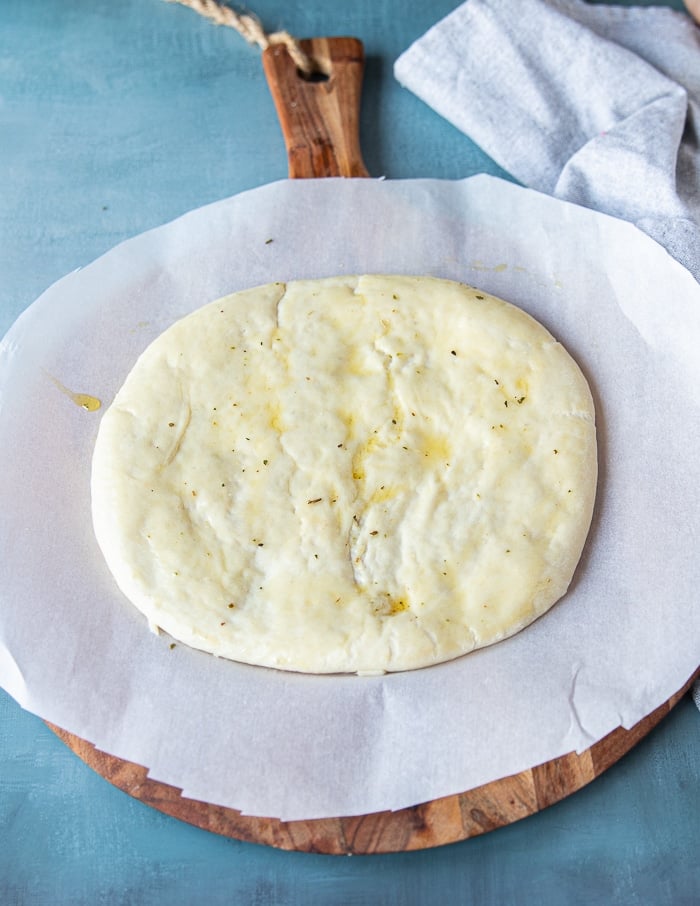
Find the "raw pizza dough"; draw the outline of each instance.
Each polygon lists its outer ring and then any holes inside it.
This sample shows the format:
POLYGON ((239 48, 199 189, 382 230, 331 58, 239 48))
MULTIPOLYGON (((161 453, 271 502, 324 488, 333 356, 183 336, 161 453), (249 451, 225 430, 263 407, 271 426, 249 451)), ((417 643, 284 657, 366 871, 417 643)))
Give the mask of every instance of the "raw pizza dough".
POLYGON ((91 472, 95 534, 118 585, 150 622, 186 644, 237 661, 304 672, 377 672, 413 669, 445 661, 514 634, 549 609, 567 591, 590 527, 597 476, 594 410, 589 387, 576 363, 544 327, 518 308, 469 286, 427 277, 349 276, 264 285, 212 302, 171 326, 141 355, 101 422, 91 472))

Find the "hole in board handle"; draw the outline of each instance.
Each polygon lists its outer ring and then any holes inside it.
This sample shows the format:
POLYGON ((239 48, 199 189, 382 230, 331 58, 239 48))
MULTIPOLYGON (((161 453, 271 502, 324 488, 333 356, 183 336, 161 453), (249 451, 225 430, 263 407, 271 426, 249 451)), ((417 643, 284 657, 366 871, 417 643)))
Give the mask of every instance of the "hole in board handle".
POLYGON ((314 68, 309 72, 305 72, 297 68, 297 74, 299 78, 306 82, 313 83, 320 83, 327 82, 331 76, 327 73, 318 68, 314 68))

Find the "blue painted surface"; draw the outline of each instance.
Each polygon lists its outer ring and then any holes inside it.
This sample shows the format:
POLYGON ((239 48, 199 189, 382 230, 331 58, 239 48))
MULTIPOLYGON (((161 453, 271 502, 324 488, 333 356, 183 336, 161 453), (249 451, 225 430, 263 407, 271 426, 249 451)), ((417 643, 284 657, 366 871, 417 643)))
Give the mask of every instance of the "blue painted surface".
MULTIPOLYGON (((695 904, 700 902, 700 715, 688 699, 625 759, 587 788, 544 813, 484 837, 423 853, 347 858, 288 853, 220 838, 163 816, 111 787, 73 756, 42 723, 0 692, 0 904, 140 904, 239 903, 253 906, 465 903, 486 904, 695 904)), ((199 205, 286 176, 284 148, 257 52, 230 30, 213 27, 188 11, 157 0, 4 0, 0 14, 0 334, 53 281, 125 239, 199 205)), ((391 69, 395 57, 455 4, 457 0, 360 0, 342 3, 325 0, 257 0, 253 5, 268 28, 285 27, 297 35, 351 34, 363 39, 368 58, 362 122, 364 156, 373 176, 460 178, 480 171, 504 175, 477 147, 394 82, 391 69)))

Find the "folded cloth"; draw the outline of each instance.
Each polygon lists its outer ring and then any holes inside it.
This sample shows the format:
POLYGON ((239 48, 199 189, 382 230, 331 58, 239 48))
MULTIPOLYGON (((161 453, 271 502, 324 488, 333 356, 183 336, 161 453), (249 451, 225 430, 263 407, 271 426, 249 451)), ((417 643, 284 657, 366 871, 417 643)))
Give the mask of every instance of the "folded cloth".
MULTIPOLYGON (((700 29, 684 14, 662 7, 632 8, 586 3, 576 0, 467 0, 420 38, 396 60, 396 79, 475 141, 492 159, 525 186, 631 221, 662 245, 700 281, 700 29)), ((700 679, 693 689, 693 699, 700 709, 700 679)))
POLYGON ((628 220, 657 240, 700 281, 700 29, 683 13, 660 7, 632 8, 586 3, 574 0, 467 0, 406 50, 395 63, 395 78, 474 140, 499 165, 526 186, 628 220))

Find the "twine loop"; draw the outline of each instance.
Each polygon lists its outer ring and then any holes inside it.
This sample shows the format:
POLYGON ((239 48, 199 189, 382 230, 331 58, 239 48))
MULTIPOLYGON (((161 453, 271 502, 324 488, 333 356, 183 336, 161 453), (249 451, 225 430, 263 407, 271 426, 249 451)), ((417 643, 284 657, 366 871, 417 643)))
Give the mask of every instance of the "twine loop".
POLYGON ((312 75, 317 69, 313 61, 301 48, 297 39, 286 31, 266 32, 256 16, 250 13, 238 13, 230 7, 213 0, 168 0, 178 3, 191 9, 216 24, 234 28, 249 44, 257 44, 262 51, 273 45, 283 44, 287 49, 298 70, 306 75, 312 75))

